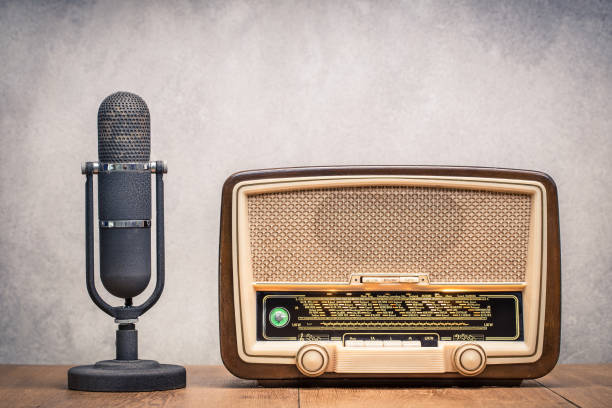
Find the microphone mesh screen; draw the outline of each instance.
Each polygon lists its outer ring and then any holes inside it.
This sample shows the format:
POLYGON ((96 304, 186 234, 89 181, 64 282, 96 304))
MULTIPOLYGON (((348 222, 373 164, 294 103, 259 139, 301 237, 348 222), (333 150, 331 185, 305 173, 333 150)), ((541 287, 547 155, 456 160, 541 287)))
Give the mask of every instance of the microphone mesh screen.
POLYGON ((366 186, 290 191, 251 195, 247 199, 251 252, 254 282, 337 282, 348 283, 351 274, 404 273, 428 273, 431 282, 522 282, 525 278, 528 251, 531 209, 531 195, 525 194, 460 189, 405 186, 366 186))
POLYGON ((99 108, 98 115, 98 141, 99 161, 105 163, 149 162, 150 158, 150 116, 148 108, 144 100, 137 95, 126 92, 117 92, 104 99, 99 108))

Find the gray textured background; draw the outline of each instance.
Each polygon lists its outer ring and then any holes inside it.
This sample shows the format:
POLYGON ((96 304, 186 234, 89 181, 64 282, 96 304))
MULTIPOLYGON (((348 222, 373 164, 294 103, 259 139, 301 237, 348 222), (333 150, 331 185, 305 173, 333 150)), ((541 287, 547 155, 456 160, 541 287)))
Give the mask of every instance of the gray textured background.
POLYGON ((612 141, 612 5, 604 2, 340 2, 328 1, 228 2, 35 2, 17 1, 0 4, 0 363, 78 363, 113 357, 114 323, 88 300, 84 283, 83 177, 79 174, 80 161, 97 159, 96 113, 102 98, 119 89, 139 93, 151 107, 153 159, 167 159, 167 286, 159 303, 140 320, 141 356, 188 364, 219 363, 217 316, 217 250, 221 184, 229 174, 238 170, 282 166, 345 164, 437 164, 493 166, 542 170, 554 176, 560 191, 563 275, 563 329, 561 362, 612 361, 611 321, 612 209, 610 188, 612 141))

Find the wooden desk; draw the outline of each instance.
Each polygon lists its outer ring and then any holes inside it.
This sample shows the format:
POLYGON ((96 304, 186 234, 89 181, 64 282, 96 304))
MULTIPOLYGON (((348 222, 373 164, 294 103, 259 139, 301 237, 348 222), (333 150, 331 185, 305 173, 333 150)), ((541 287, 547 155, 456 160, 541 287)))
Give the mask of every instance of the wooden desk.
POLYGON ((69 366, 44 366, 0 365, 0 407, 124 407, 245 407, 252 408, 323 407, 372 408, 413 406, 420 407, 513 407, 530 406, 539 408, 556 406, 581 407, 612 407, 612 364, 600 365, 558 365, 552 373, 540 379, 524 381, 522 387, 436 388, 263 388, 256 386, 256 382, 243 380, 234 377, 221 366, 193 366, 187 368, 188 388, 180 390, 146 393, 93 393, 66 390, 66 372, 69 366))

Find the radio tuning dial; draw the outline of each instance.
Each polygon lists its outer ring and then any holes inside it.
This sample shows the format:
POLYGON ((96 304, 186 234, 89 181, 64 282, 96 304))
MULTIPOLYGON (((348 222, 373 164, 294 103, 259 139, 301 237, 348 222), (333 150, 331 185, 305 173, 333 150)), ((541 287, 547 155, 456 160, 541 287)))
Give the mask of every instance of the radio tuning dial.
POLYGON ((320 345, 312 344, 307 344, 300 349, 296 357, 296 365, 300 372, 307 376, 313 377, 321 375, 325 370, 328 364, 329 358, 326 349, 320 345))
POLYGON ((483 348, 475 344, 465 344, 456 349, 454 356, 454 363, 459 373, 468 376, 473 376, 481 373, 486 366, 486 355, 483 348))

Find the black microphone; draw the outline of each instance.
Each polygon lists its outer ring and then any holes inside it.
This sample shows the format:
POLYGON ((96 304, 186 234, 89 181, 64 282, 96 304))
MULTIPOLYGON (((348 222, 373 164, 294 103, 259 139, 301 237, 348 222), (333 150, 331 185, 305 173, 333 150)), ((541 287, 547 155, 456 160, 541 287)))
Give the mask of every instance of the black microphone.
POLYGON ((126 92, 117 92, 107 97, 101 104, 98 111, 98 148, 99 160, 98 191, 100 259, 100 274, 103 285, 113 295, 122 298, 131 299, 144 291, 148 284, 151 276, 151 174, 149 169, 150 151, 150 116, 148 108, 143 99, 134 94, 126 92))
POLYGON ((85 162, 80 170, 86 175, 85 192, 86 284, 91 300, 103 311, 114 318, 118 326, 116 333, 116 359, 96 362, 96 364, 73 367, 68 371, 68 389, 88 391, 147 391, 183 388, 186 384, 186 372, 183 366, 159 363, 153 360, 142 360, 138 358, 138 337, 135 325, 140 317, 156 303, 163 291, 165 279, 164 210, 164 192, 163 175, 168 171, 164 161, 150 161, 150 115, 146 103, 137 95, 126 92, 117 92, 104 99, 98 111, 98 144, 99 162, 85 162), (112 306, 100 296, 95 286, 94 271, 94 232, 93 177, 98 174, 98 201, 100 264, 100 277, 104 286, 112 295, 125 299, 124 305, 112 306), (155 174, 156 226, 156 283, 152 294, 141 305, 133 306, 133 298, 145 290, 151 278, 151 173, 155 174))

